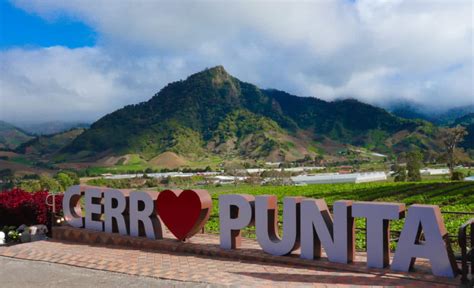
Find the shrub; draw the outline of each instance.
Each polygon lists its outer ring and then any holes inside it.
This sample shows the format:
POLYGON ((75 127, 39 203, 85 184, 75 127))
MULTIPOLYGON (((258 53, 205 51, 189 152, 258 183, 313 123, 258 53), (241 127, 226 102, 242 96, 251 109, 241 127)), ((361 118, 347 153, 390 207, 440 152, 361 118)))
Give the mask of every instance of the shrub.
MULTIPOLYGON (((17 188, 0 192, 0 226, 11 225, 18 226, 22 224, 30 225, 39 224, 50 224, 48 215, 52 212, 52 207, 45 205, 46 198, 49 194, 48 191, 39 191, 32 193, 27 192, 17 188)), ((57 212, 62 212, 62 194, 58 194, 55 198, 57 212)))
POLYGON ((460 171, 456 171, 452 173, 451 180, 458 181, 464 180, 464 174, 460 171))
POLYGON ((41 188, 41 183, 38 181, 40 180, 22 180, 18 185, 20 189, 27 192, 31 192, 43 190, 41 188))
POLYGON ((74 183, 74 179, 67 174, 68 173, 60 172, 55 177, 55 178, 59 184, 62 191, 64 191, 68 189, 68 188, 77 183, 74 183))

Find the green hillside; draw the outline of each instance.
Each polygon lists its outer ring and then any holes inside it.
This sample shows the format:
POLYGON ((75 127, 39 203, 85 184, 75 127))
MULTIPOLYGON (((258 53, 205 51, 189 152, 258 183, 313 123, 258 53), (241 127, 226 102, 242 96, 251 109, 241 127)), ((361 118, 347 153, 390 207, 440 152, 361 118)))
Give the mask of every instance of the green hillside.
POLYGON ((34 137, 28 134, 28 133, 17 127, 4 121, 0 121, 0 148, 15 149, 19 145, 33 138, 34 137))
POLYGON ((127 106, 103 117, 61 151, 71 160, 92 159, 98 155, 121 155, 136 152, 146 159, 150 159, 168 150, 191 159, 210 155, 229 156, 254 159, 283 160, 302 158, 306 155, 313 156, 324 150, 324 143, 331 141, 346 145, 355 145, 385 153, 409 148, 413 146, 436 148, 436 143, 430 140, 436 133, 436 127, 420 120, 415 121, 399 118, 382 109, 353 100, 347 100, 328 102, 312 97, 297 97, 278 90, 262 90, 254 85, 240 81, 227 73, 221 65, 192 75, 186 79, 169 84, 147 102, 127 106))
POLYGON ((64 147, 69 144, 77 137, 86 130, 82 128, 71 129, 71 130, 54 134, 49 135, 37 136, 29 141, 25 142, 18 146, 15 150, 18 153, 30 155, 36 155, 40 156, 49 155, 57 152, 64 147))

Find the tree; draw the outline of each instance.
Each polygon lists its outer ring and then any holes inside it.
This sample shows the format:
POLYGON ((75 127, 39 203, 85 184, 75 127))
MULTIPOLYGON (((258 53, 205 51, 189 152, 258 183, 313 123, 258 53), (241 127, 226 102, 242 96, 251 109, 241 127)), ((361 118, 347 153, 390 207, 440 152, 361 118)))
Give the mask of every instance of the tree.
POLYGON ((407 177, 406 172, 406 168, 398 164, 396 164, 394 168, 394 181, 397 182, 405 182, 407 177))
POLYGON ((59 183, 61 187, 61 190, 64 191, 68 189, 71 186, 75 184, 73 179, 67 174, 62 172, 58 173, 55 177, 59 183))
POLYGON ((61 188, 62 188, 58 181, 56 179, 46 176, 41 176, 39 182, 42 190, 47 190, 50 192, 58 192, 62 190, 61 188))
POLYGON ((459 125, 453 128, 448 128, 444 131, 443 136, 443 141, 445 148, 445 154, 451 178, 453 178, 454 166, 456 165, 457 159, 456 155, 457 145, 458 144, 463 141, 464 137, 468 134, 465 127, 459 125))
POLYGON ((151 168, 149 167, 145 169, 145 173, 148 174, 150 174, 154 172, 155 171, 151 168))
POLYGON ((406 157, 407 161, 407 180, 412 182, 421 181, 421 176, 420 171, 422 164, 422 155, 419 151, 415 150, 408 153, 406 157))
POLYGON ((59 173, 63 173, 69 176, 69 177, 73 182, 72 186, 73 185, 79 185, 80 183, 80 179, 77 173, 69 170, 64 170, 59 173))

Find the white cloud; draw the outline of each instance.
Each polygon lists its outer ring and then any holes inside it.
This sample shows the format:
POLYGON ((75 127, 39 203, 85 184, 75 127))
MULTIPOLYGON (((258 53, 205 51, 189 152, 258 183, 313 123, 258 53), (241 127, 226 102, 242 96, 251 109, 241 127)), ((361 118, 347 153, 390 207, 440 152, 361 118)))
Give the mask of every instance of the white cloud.
POLYGON ((25 114, 34 115, 36 108, 41 107, 45 114, 40 117, 69 118, 78 111, 92 119, 126 104, 146 100, 168 82, 184 78, 189 74, 217 64, 223 64, 228 71, 243 80, 265 87, 277 88, 300 95, 317 97, 329 100, 344 97, 353 97, 372 103, 382 105, 402 98, 435 108, 474 104, 473 77, 473 2, 469 0, 444 1, 440 0, 401 0, 313 1, 185 1, 98 1, 20 0, 14 2, 18 7, 52 21, 65 15, 83 21, 95 29, 100 37, 95 48, 70 49, 58 47, 29 50, 19 49, 1 52, 2 69, 0 101, 13 104, 2 105, 0 112, 5 115, 18 103, 23 103, 25 114), (48 107, 47 101, 55 101, 57 107, 48 107))
POLYGON ((0 83, 0 118, 13 122, 61 120, 84 121, 92 121, 127 104, 134 104, 148 99, 157 91, 156 86, 160 87, 173 80, 180 68, 179 59, 163 59, 152 57, 136 59, 119 59, 112 57, 99 48, 84 48, 70 49, 62 47, 51 47, 49 48, 31 50, 15 49, 0 53, 1 72, 0 83))

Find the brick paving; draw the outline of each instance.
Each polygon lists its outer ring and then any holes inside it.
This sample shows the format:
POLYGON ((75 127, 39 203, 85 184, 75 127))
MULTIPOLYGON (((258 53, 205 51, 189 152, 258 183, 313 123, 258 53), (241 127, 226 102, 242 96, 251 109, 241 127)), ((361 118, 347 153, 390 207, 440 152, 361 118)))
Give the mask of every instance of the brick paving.
MULTIPOLYGON (((169 239, 153 241, 167 244, 159 249, 141 248, 132 248, 128 245, 120 246, 102 243, 87 244, 60 240, 41 241, 0 248, 0 255, 8 257, 49 262, 107 271, 165 279, 200 283, 219 284, 224 285, 274 287, 301 286, 331 287, 340 286, 347 287, 352 285, 375 286, 440 287, 459 286, 459 280, 435 277, 424 272, 406 273, 396 273, 387 269, 366 269, 362 262, 350 265, 339 265, 322 260, 304 261, 296 257, 274 257, 257 250, 257 243, 249 238, 244 241, 243 249, 239 251, 229 251, 234 254, 213 253, 214 249, 222 252, 217 245, 218 238, 214 235, 201 234, 194 237, 191 243, 183 243, 169 239), (252 259, 241 255, 253 255, 252 259)), ((127 238, 125 242, 133 240, 146 242, 150 240, 125 236, 119 236, 127 238)), ((363 259, 364 254, 358 254, 359 262, 363 259)))

